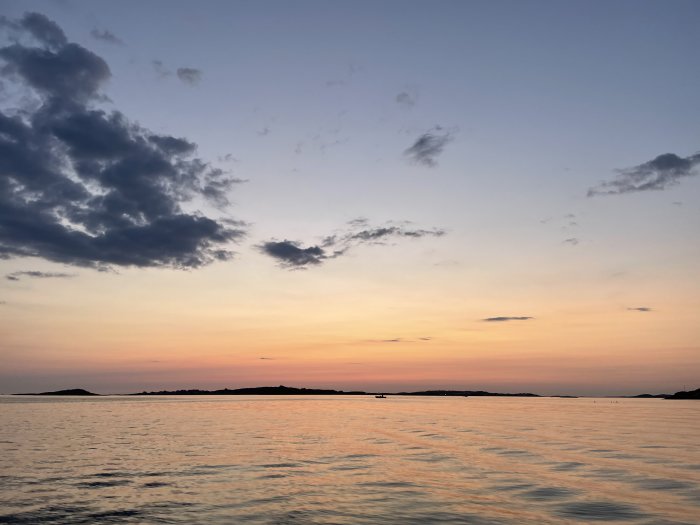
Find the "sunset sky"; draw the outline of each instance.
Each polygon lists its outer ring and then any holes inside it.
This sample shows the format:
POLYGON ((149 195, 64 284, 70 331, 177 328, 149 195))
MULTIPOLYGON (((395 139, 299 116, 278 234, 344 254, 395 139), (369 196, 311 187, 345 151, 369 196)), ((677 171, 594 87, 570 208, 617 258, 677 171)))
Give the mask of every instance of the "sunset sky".
POLYGON ((700 46, 698 1, 399 1, 41 2, 4 0, 0 9, 0 384, 0 394, 81 387, 102 393, 276 385, 391 391, 446 388, 553 394, 627 394, 669 392, 700 386, 700 46))

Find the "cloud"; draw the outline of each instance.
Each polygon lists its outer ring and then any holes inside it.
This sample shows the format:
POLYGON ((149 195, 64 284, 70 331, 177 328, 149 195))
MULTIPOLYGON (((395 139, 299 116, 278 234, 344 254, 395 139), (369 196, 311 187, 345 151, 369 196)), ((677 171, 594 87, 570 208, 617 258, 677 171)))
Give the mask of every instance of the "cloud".
POLYGON ((408 339, 397 337, 398 338, 382 339, 373 339, 367 340, 364 342, 375 343, 411 343, 426 342, 432 340, 432 337, 420 337, 416 339, 408 339))
POLYGON ((631 168, 616 170, 617 175, 614 180, 602 183, 596 187, 589 189, 587 196, 633 193, 631 192, 654 190, 663 190, 680 183, 683 178, 698 174, 697 168, 700 163, 700 152, 684 158, 672 153, 665 153, 647 162, 631 168))
POLYGON ((63 47, 67 44, 67 39, 61 28, 54 22, 44 15, 39 13, 26 13, 22 19, 17 22, 15 27, 24 30, 29 33, 38 41, 42 43, 47 47, 51 49, 57 49, 63 47))
POLYGON ((263 253, 278 260, 281 266, 288 268, 302 268, 311 265, 317 265, 329 257, 324 249, 318 246, 312 246, 305 249, 300 243, 293 241, 286 240, 282 241, 270 241, 263 243, 260 247, 263 253))
POLYGON ((481 320, 487 322, 499 322, 518 321, 522 321, 531 320, 535 317, 523 316, 500 316, 496 317, 490 317, 481 320))
POLYGON ((420 136, 404 153, 413 163, 419 164, 428 167, 433 167, 437 166, 437 158, 443 151, 446 145, 453 140, 453 134, 444 130, 439 125, 420 136))
POLYGON ((350 229, 336 232, 321 239, 320 243, 305 248, 302 242, 286 240, 282 241, 271 240, 257 247, 264 253, 278 260, 283 267, 297 269, 315 265, 319 265, 328 259, 332 259, 346 254, 351 248, 364 244, 385 244, 389 239, 410 238, 416 239, 424 237, 440 237, 446 234, 445 230, 439 229, 418 229, 410 228, 405 224, 399 226, 390 224, 379 227, 369 227, 367 219, 359 218, 348 222, 350 229))
POLYGON ((579 240, 576 238, 568 238, 563 241, 563 242, 571 245, 574 246, 579 244, 579 240))
POLYGON ((176 73, 178 77, 182 82, 193 86, 198 84, 201 80, 202 76, 202 71, 198 69, 187 67, 177 68, 176 73))
POLYGON ((446 231, 437 229, 431 230, 416 229, 412 230, 394 226, 389 227, 384 227, 365 229, 355 233, 346 236, 346 241, 355 241, 376 243, 386 238, 393 237, 405 237, 418 238, 428 236, 438 237, 444 235, 446 231))
POLYGON ((406 109, 409 109, 415 106, 416 102, 415 98, 409 93, 404 91, 395 96, 395 100, 400 106, 406 109))
POLYGON ((26 271, 16 271, 5 276, 7 280, 15 281, 19 281, 22 277, 37 278, 41 279, 52 278, 71 278, 76 277, 76 274, 63 273, 59 272, 26 271))
POLYGON ((208 201, 220 206, 226 204, 228 191, 237 180, 194 156, 197 145, 183 138, 157 134, 131 121, 120 112, 101 109, 95 104, 106 99, 100 88, 112 76, 108 65, 102 58, 78 44, 68 42, 60 27, 42 15, 30 12, 13 25, 36 42, 34 46, 15 42, 0 49, 0 65, 3 74, 22 94, 34 96, 40 104, 14 112, 3 109, 0 113, 0 258, 35 257, 71 265, 99 268, 118 266, 192 268, 233 257, 226 245, 244 236, 244 230, 196 211, 184 212, 182 203, 208 201))
POLYGON ((111 32, 107 30, 100 31, 96 28, 91 30, 90 34, 94 39, 102 41, 108 43, 116 45, 123 45, 124 43, 123 41, 111 32))
POLYGON ((155 59, 151 61, 151 64, 158 77, 161 79, 166 78, 172 75, 172 71, 167 68, 161 60, 155 59))
POLYGON ((648 307, 628 307, 627 310, 630 311, 644 312, 648 312, 652 311, 652 308, 648 307))

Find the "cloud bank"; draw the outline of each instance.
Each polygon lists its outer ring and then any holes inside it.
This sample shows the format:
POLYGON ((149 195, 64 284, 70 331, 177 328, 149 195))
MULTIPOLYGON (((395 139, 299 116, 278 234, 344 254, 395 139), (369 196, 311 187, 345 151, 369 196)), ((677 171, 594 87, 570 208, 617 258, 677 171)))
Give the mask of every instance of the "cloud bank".
POLYGON ((17 103, 15 110, 0 110, 0 258, 35 257, 71 265, 100 268, 119 266, 193 268, 232 257, 229 244, 245 234, 241 226, 208 217, 199 212, 184 212, 182 204, 196 199, 222 206, 227 203, 226 193, 237 180, 194 156, 196 145, 183 138, 154 133, 130 120, 120 112, 101 109, 98 104, 107 99, 100 90, 112 73, 102 58, 78 44, 69 42, 59 26, 40 13, 29 13, 17 21, 4 21, 1 29, 15 33, 9 44, 0 49, 0 71, 21 93, 20 100, 31 99, 31 104, 17 103))
POLYGON ((647 162, 631 168, 617 170, 617 175, 614 180, 602 183, 596 187, 589 189, 587 196, 621 194, 652 190, 663 190, 678 184, 683 179, 697 174, 700 163, 700 152, 684 158, 672 153, 665 153, 647 162))

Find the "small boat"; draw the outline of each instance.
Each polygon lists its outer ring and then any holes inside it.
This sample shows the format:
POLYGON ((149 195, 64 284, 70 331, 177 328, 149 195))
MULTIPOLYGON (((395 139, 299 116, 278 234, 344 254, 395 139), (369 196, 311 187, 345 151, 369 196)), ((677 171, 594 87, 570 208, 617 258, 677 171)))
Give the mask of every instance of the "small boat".
POLYGON ((386 398, 386 396, 382 394, 378 395, 375 395, 375 398, 381 399, 386 398))

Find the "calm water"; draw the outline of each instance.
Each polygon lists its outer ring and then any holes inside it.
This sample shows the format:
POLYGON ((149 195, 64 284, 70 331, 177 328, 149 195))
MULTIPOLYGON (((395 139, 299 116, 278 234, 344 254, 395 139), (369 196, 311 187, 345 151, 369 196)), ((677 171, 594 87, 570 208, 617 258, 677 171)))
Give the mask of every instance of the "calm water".
POLYGON ((53 524, 187 523, 216 524, 519 524, 615 522, 654 524, 700 523, 700 401, 555 399, 313 397, 234 397, 168 397, 79 399, 0 397, 0 523, 53 524))

